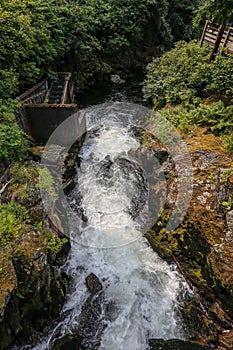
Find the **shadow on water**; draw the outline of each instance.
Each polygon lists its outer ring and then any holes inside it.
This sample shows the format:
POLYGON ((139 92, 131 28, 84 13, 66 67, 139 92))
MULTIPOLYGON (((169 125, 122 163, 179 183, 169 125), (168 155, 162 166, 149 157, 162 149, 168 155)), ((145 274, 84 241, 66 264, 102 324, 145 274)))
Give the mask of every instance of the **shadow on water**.
POLYGON ((88 89, 82 91, 77 94, 76 98, 76 102, 81 108, 85 108, 94 105, 109 101, 129 102, 146 105, 143 99, 142 86, 143 88, 143 81, 145 77, 143 74, 138 74, 134 76, 125 80, 125 83, 115 84, 112 82, 110 78, 107 80, 98 81, 88 89))

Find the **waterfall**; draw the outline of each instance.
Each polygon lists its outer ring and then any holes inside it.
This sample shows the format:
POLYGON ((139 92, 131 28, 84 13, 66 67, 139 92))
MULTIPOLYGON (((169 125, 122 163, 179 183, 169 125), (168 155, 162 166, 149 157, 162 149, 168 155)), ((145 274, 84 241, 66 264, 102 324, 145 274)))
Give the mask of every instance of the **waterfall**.
POLYGON ((97 304, 95 328, 84 331, 86 344, 82 349, 119 350, 144 350, 148 348, 148 339, 153 338, 184 338, 182 323, 179 318, 180 298, 187 289, 185 282, 179 274, 174 265, 170 265, 164 261, 152 250, 144 236, 145 219, 148 215, 148 200, 149 184, 141 165, 134 156, 141 147, 140 143, 132 131, 136 124, 140 125, 142 119, 148 117, 146 107, 128 103, 107 103, 86 109, 88 132, 80 153, 81 162, 75 178, 75 187, 69 195, 69 202, 72 209, 70 216, 70 226, 71 248, 69 258, 64 268, 73 281, 72 286, 63 309, 64 318, 51 333, 46 341, 33 348, 39 350, 52 348, 57 338, 79 331, 83 310, 87 299, 90 295, 86 283, 87 276, 92 273, 96 275, 102 284, 102 289, 92 299, 94 309, 97 304), (81 219, 77 222, 71 214, 74 210, 81 219))

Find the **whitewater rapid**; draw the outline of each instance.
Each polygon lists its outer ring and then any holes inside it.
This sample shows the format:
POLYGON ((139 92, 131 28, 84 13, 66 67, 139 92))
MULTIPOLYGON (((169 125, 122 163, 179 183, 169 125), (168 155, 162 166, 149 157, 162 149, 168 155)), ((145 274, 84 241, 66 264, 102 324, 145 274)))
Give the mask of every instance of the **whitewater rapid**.
POLYGON ((101 326, 101 331, 96 327, 87 340, 89 348, 99 340, 99 350, 144 350, 148 348, 148 339, 153 338, 161 338, 166 339, 177 338, 184 339, 184 334, 179 314, 181 306, 182 296, 187 290, 187 286, 177 270, 174 264, 170 265, 164 261, 152 250, 144 236, 144 227, 148 212, 148 200, 149 184, 141 165, 134 156, 142 146, 132 130, 142 119, 147 117, 147 109, 139 105, 115 102, 107 103, 89 108, 86 112, 87 126, 88 131, 83 145, 79 155, 81 160, 75 179, 75 187, 69 195, 69 202, 72 209, 69 215, 70 227, 71 248, 69 258, 64 269, 66 273, 72 279, 72 286, 67 296, 67 300, 63 308, 63 314, 67 315, 50 334, 44 343, 39 345, 34 349, 49 349, 57 338, 74 332, 78 330, 84 304, 90 294, 86 285, 86 278, 90 273, 94 273, 102 284, 103 288, 100 293, 100 311, 98 321, 101 326), (80 219, 75 221, 72 211, 76 212, 80 219))

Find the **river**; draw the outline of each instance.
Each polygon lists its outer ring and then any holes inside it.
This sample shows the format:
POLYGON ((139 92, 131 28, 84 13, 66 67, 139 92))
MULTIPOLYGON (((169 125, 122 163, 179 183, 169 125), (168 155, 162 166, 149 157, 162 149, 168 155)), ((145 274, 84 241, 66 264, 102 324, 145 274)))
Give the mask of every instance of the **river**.
MULTIPOLYGON (((66 265, 62 268, 72 281, 72 286, 68 292, 61 319, 43 340, 33 347, 34 350, 57 349, 55 344, 66 335, 78 333, 83 337, 81 349, 118 350, 148 350, 148 341, 152 338, 172 339, 171 338, 185 339, 180 312, 185 295, 188 291, 188 287, 174 264, 170 265, 164 261, 151 249, 144 235, 148 212, 148 203, 150 184, 140 162, 134 156, 142 146, 133 131, 148 113, 148 109, 140 105, 126 102, 108 102, 87 108, 85 113, 88 131, 79 155, 81 162, 77 169, 74 188, 68 197, 71 210, 69 214, 71 250, 66 265), (86 284, 86 277, 95 273, 103 288, 91 297, 86 284), (94 318, 84 323, 87 300, 92 304, 90 316, 94 318), (79 215, 79 221, 75 220, 72 211, 79 215)), ((28 345, 20 349, 32 349, 28 345)))

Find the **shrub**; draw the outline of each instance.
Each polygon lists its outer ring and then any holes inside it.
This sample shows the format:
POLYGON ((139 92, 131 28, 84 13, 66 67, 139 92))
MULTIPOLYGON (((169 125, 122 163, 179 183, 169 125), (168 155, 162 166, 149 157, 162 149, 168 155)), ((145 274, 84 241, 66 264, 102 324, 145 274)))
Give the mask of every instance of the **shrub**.
POLYGON ((233 124, 233 106, 225 107, 222 101, 218 101, 213 103, 210 105, 201 104, 195 108, 194 107, 187 109, 180 105, 173 107, 161 109, 160 111, 161 115, 171 122, 174 126, 184 130, 188 130, 190 125, 194 125, 205 126, 210 127, 211 131, 216 135, 225 134, 229 133, 233 124))
POLYGON ((143 91, 144 91, 144 99, 152 99, 156 107, 162 107, 167 103, 177 104, 182 103, 193 103, 195 104, 201 100, 197 98, 202 96, 203 88, 203 82, 205 81, 206 71, 208 67, 207 61, 209 54, 209 49, 205 47, 201 47, 195 42, 188 43, 181 41, 176 44, 175 48, 165 54, 161 58, 156 58, 147 66, 148 72, 143 91))
POLYGON ((24 132, 20 129, 16 122, 15 117, 16 110, 17 106, 16 102, 12 100, 6 100, 4 104, 2 100, 0 100, 0 162, 5 164, 16 160, 20 158, 24 157, 28 147, 28 143, 25 136, 24 132))
POLYGON ((2 246, 6 246, 7 244, 13 240, 18 237, 19 231, 21 230, 23 222, 29 222, 29 219, 28 210, 24 207, 14 202, 9 202, 11 203, 4 204, 0 204, 0 242, 2 246))
POLYGON ((225 148, 227 153, 232 154, 233 152, 233 134, 229 135, 228 135, 225 140, 225 148))
POLYGON ((210 64, 207 63, 209 55, 209 48, 205 47, 201 47, 193 41, 189 43, 181 42, 177 43, 174 49, 168 52, 162 57, 154 59, 148 66, 148 73, 144 88, 144 98, 154 101, 155 107, 163 107, 166 103, 175 104, 182 104, 186 106, 190 104, 197 105, 200 103, 202 98, 215 94, 231 95, 233 92, 232 83, 229 77, 233 75, 233 60, 226 57, 217 57, 215 61, 210 64))
POLYGON ((220 93, 226 95, 233 95, 233 91, 232 80, 229 78, 233 76, 233 59, 225 56, 217 56, 214 61, 209 64, 208 67, 209 68, 206 73, 206 79, 207 83, 206 90, 209 94, 220 93))
POLYGON ((218 101, 213 103, 209 105, 200 104, 196 109, 191 110, 188 114, 188 118, 192 124, 196 124, 202 126, 210 126, 212 132, 217 135, 222 134, 227 134, 230 130, 233 124, 233 105, 225 107, 222 101, 218 101))

